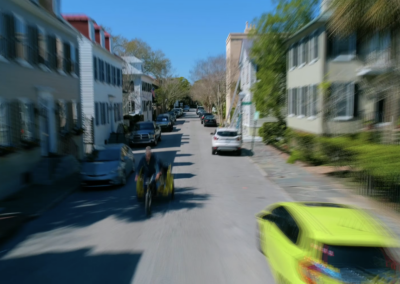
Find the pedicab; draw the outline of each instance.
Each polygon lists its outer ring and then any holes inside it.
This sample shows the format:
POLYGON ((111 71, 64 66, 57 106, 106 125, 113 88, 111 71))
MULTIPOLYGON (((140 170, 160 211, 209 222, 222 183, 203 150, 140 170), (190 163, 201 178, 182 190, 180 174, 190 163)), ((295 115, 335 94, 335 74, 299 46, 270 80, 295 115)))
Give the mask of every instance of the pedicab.
POLYGON ((172 172, 172 167, 170 164, 167 168, 163 168, 162 173, 158 181, 156 181, 156 196, 153 197, 149 185, 151 183, 151 179, 153 179, 156 177, 154 175, 147 181, 143 179, 142 173, 142 169, 140 169, 138 176, 136 187, 138 201, 145 201, 145 209, 146 215, 151 215, 151 206, 153 198, 162 198, 171 200, 174 199, 174 180, 172 172))

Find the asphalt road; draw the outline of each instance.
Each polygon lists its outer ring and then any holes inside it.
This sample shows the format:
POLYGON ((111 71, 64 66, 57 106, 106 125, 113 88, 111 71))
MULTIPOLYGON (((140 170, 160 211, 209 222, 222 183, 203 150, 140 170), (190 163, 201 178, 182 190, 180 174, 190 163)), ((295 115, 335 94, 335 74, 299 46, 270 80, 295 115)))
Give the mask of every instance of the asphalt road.
MULTIPOLYGON (((130 177, 128 184, 122 188, 82 191, 73 194, 57 207, 25 226, 16 237, 0 247, 0 283, 79 283, 148 284, 169 283, 176 284, 273 283, 267 260, 256 249, 255 214, 269 204, 288 199, 282 191, 263 177, 247 156, 238 157, 227 155, 211 156, 211 127, 203 127, 193 111, 178 120, 173 133, 162 133, 162 141, 154 150, 163 161, 172 163, 175 177, 176 197, 172 202, 159 201, 154 204, 152 218, 145 218, 143 205, 136 201, 134 175, 130 177)), ((144 147, 133 149, 137 163, 144 152, 144 147)))

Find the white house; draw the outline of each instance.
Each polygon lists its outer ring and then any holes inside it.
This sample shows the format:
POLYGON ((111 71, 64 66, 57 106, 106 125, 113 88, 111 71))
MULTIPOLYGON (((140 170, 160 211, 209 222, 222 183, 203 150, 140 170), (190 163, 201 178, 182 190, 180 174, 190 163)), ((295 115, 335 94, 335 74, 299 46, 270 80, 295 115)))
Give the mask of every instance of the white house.
POLYGON ((255 104, 253 100, 253 94, 251 90, 253 86, 257 81, 256 75, 257 67, 254 62, 250 57, 250 52, 253 44, 253 40, 249 39, 243 39, 242 44, 241 52, 239 60, 240 78, 240 87, 241 91, 240 95, 244 97, 242 102, 243 128, 243 137, 252 136, 254 131, 256 131, 255 135, 258 136, 258 129, 266 122, 274 122, 277 120, 272 117, 262 118, 257 121, 256 125, 254 119, 254 114, 256 110, 255 104))
POLYGON ((128 94, 127 101, 123 104, 126 104, 129 113, 139 114, 144 116, 144 121, 153 121, 153 101, 154 83, 155 79, 148 75, 143 72, 143 61, 133 56, 123 57, 124 61, 124 65, 122 69, 124 78, 124 92, 128 94))
POLYGON ((119 124, 123 122, 122 99, 122 72, 123 60, 113 53, 112 47, 111 36, 107 33, 91 19, 86 16, 64 16, 64 18, 84 35, 79 42, 79 47, 81 75, 81 86, 82 108, 83 117, 87 134, 84 141, 89 152, 92 145, 103 145, 107 143, 111 133, 116 132, 119 124))

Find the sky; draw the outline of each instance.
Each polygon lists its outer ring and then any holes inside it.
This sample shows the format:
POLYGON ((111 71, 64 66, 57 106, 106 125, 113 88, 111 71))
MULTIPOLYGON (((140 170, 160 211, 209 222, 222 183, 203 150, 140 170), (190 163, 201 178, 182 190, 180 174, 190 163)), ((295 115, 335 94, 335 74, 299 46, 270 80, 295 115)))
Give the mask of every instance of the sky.
POLYGON ((157 0, 148 0, 144 1, 126 0, 62 0, 62 14, 85 14, 95 20, 97 24, 111 28, 113 35, 121 35, 129 39, 139 38, 145 41, 155 50, 160 48, 171 61, 173 69, 175 75, 190 79, 190 71, 197 60, 221 54, 225 54, 226 42, 229 33, 244 32, 247 20, 250 24, 258 17, 272 9, 271 0, 157 0))

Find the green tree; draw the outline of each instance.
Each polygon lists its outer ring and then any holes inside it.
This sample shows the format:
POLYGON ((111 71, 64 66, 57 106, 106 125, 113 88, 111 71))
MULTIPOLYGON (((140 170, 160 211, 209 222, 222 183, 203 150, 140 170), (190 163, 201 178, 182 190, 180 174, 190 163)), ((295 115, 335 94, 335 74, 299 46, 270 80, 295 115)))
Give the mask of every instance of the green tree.
POLYGON ((263 116, 272 115, 276 117, 282 124, 284 120, 284 116, 282 109, 286 104, 286 97, 287 47, 285 43, 287 38, 312 20, 316 8, 319 0, 275 0, 276 7, 273 12, 263 14, 257 21, 255 29, 251 31, 250 35, 254 40, 253 46, 251 52, 251 56, 254 60, 257 67, 257 77, 258 81, 254 84, 253 89, 254 96, 253 101, 255 102, 256 108, 263 116))
POLYGON ((186 78, 182 77, 177 77, 169 76, 160 80, 160 88, 156 90, 156 97, 159 104, 164 108, 173 108, 174 103, 178 100, 182 100, 189 95, 191 87, 190 82, 186 78))

